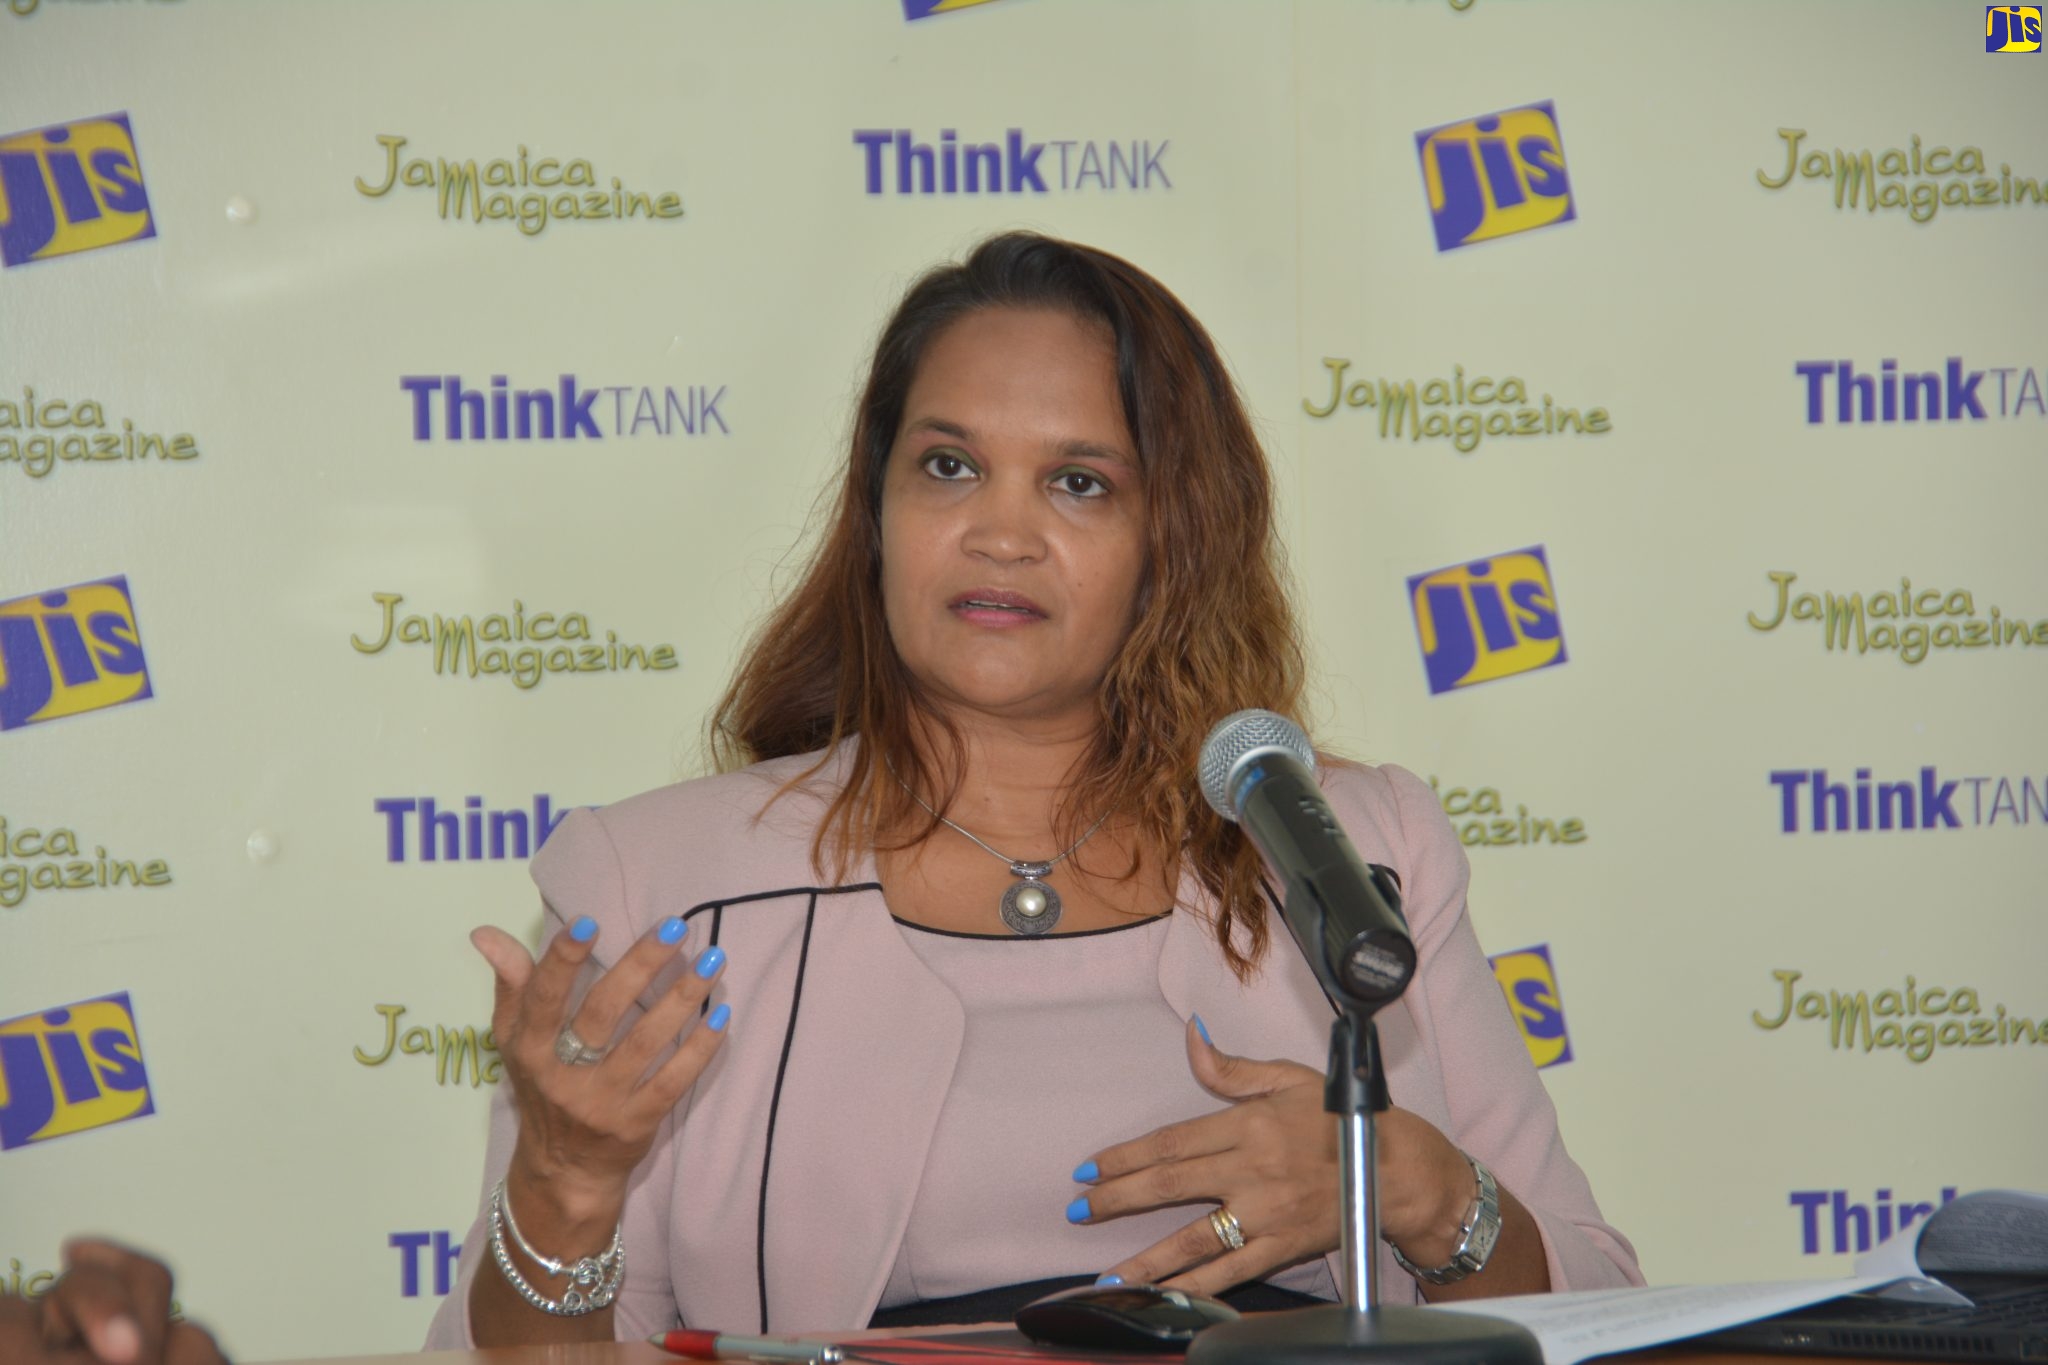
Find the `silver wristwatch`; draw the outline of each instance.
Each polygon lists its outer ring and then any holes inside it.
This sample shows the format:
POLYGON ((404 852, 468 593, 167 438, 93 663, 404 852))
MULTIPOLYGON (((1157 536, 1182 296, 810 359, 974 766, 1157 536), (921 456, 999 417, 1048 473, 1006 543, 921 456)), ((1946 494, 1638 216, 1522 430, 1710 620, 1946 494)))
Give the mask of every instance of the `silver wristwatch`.
POLYGON ((1477 1195, 1460 1228, 1460 1239, 1449 1261, 1439 1268, 1416 1267, 1396 1246, 1389 1245, 1399 1266, 1417 1279, 1435 1285, 1446 1285, 1455 1283, 1484 1268, 1497 1242, 1501 1225, 1498 1185, 1492 1172, 1479 1160, 1461 1152, 1472 1167, 1477 1181, 1477 1195))

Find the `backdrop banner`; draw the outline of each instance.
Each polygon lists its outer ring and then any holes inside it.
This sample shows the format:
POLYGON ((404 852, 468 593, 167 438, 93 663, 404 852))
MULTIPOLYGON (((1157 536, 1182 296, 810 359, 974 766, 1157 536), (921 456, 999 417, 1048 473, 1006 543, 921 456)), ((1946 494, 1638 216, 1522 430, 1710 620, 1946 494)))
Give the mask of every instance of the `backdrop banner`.
POLYGON ((473 925, 539 931, 526 862, 568 811, 704 772, 703 724, 749 631, 801 563, 844 449, 867 348, 908 281, 995 230, 1030 226, 1124 254, 1169 284, 1215 334, 1267 441, 1314 658, 1317 743, 1431 780, 1472 862, 1471 916, 1602 1204, 1656 1283, 1843 1275, 1854 1253, 1971 1187, 2048 1185, 2048 943, 2035 890, 2048 872, 2048 560, 2038 523, 2048 485, 2047 74, 2038 6, 1887 0, 1689 5, 1631 0, 717 0, 713 2, 0 0, 0 1289, 43 1290, 67 1233, 102 1230, 170 1256, 185 1309, 243 1357, 411 1350, 421 1341, 477 1204, 487 1102, 503 1078, 473 925))

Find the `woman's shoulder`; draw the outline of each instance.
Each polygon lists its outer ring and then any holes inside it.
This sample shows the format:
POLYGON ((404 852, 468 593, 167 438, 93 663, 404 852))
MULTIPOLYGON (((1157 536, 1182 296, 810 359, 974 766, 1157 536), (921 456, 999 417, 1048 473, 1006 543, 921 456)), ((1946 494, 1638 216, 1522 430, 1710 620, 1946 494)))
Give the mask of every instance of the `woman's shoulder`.
POLYGON ((1432 823, 1425 818, 1431 813, 1442 814, 1432 788, 1411 771, 1394 763, 1367 763, 1335 755, 1318 754, 1318 780, 1333 805, 1354 808, 1393 833, 1410 839, 1423 832, 1413 826, 1432 823))
POLYGON ((676 782, 632 795, 596 809, 600 820, 617 837, 647 826, 671 832, 677 820, 706 821, 722 825, 753 824, 786 806, 802 808, 813 824, 836 795, 843 782, 847 756, 843 747, 772 759, 730 771, 676 782))
POLYGON ((691 883, 719 888, 718 894, 743 892, 769 885, 795 885, 813 880, 810 856, 815 835, 843 782, 847 756, 842 750, 822 750, 765 761, 737 770, 665 785, 599 807, 573 812, 551 836, 534 861, 534 876, 545 885, 555 876, 610 872, 629 884, 668 880, 687 871, 691 883))
POLYGON ((1461 861, 1463 855, 1434 790, 1412 771, 1392 763, 1369 764, 1345 758, 1318 755, 1319 780, 1339 822, 1367 860, 1391 866, 1407 880, 1419 865, 1461 861))
POLYGON ((1412 772, 1391 762, 1373 765, 1335 758, 1320 763, 1321 781, 1335 815, 1365 861, 1389 866, 1399 878, 1406 915, 1423 951, 1429 951, 1463 915, 1470 865, 1433 788, 1412 772))

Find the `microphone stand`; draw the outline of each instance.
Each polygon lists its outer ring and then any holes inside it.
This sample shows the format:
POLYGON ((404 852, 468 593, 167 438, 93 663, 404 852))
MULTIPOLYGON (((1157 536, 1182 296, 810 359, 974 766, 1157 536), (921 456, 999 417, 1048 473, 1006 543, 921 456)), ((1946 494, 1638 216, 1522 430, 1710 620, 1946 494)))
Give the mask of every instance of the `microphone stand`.
POLYGON ((1339 1287, 1344 1305, 1356 1311, 1378 1307, 1379 1291, 1377 1245, 1379 1238, 1376 1178, 1376 1116, 1391 1104, 1380 1063, 1377 1030, 1369 1017, 1346 1008, 1332 1024, 1330 1058, 1325 1090, 1325 1111, 1337 1116, 1339 1126, 1343 1220, 1339 1231, 1343 1278, 1339 1287))
POLYGON ((1195 1336, 1186 1355, 1187 1365, 1328 1365, 1341 1361, 1364 1361, 1376 1365, 1544 1365, 1540 1344, 1527 1329, 1503 1319, 1410 1306, 1379 1306, 1376 1138, 1374 1115, 1391 1107, 1372 1014, 1391 1000, 1364 1001, 1345 989, 1334 966, 1315 953, 1310 960, 1339 1010, 1332 1029, 1324 1108, 1339 1121, 1343 1215, 1340 1232, 1343 1304, 1257 1315, 1207 1328, 1195 1336))

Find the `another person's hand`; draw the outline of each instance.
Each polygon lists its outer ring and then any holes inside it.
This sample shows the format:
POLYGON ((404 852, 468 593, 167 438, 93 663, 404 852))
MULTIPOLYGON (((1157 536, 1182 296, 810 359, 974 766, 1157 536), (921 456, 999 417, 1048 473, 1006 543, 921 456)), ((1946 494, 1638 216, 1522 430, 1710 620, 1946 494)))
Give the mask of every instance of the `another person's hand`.
POLYGON ((210 1335, 198 1326, 170 1320, 172 1278, 166 1266, 143 1254, 104 1240, 76 1239, 64 1247, 65 1271, 38 1300, 0 1295, 0 1360, 10 1365, 225 1365, 225 1359, 210 1335))
POLYGON ((671 919, 651 930, 594 983, 571 1019, 568 1008, 572 986, 595 946, 596 922, 585 918, 555 937, 536 964, 518 940, 496 928, 479 928, 471 939, 497 976, 493 1028, 520 1115, 519 1136, 508 1181, 522 1197, 521 1216, 541 1197, 570 1219, 622 1203, 630 1174, 648 1152, 661 1122, 698 1078, 720 1044, 730 1011, 723 1004, 691 1028, 726 958, 716 946, 703 952, 595 1064, 566 1064, 556 1049, 566 1027, 589 1048, 604 1050, 628 1011, 663 969, 675 964, 685 934, 682 921, 671 919), (654 1064, 682 1036, 672 1055, 654 1064))
MULTIPOLYGON (((1085 1196, 1089 1223, 1177 1204, 1216 1203, 1236 1218, 1245 1244, 1228 1250, 1206 1214, 1131 1259, 1105 1269, 1127 1283, 1158 1283, 1209 1295, 1338 1248, 1340 1236, 1340 1165, 1335 1116, 1323 1110, 1324 1075, 1292 1062, 1250 1060, 1221 1053, 1190 1023, 1187 1036, 1191 1070, 1204 1087, 1233 1103, 1227 1110, 1167 1126, 1093 1155, 1096 1176, 1085 1196)), ((1472 1192, 1471 1168, 1455 1146, 1426 1120, 1394 1108, 1376 1119, 1381 1235, 1429 1266, 1445 1258, 1472 1192), (1434 1254, 1440 1241, 1446 1242, 1444 1257, 1420 1259, 1434 1254)))

